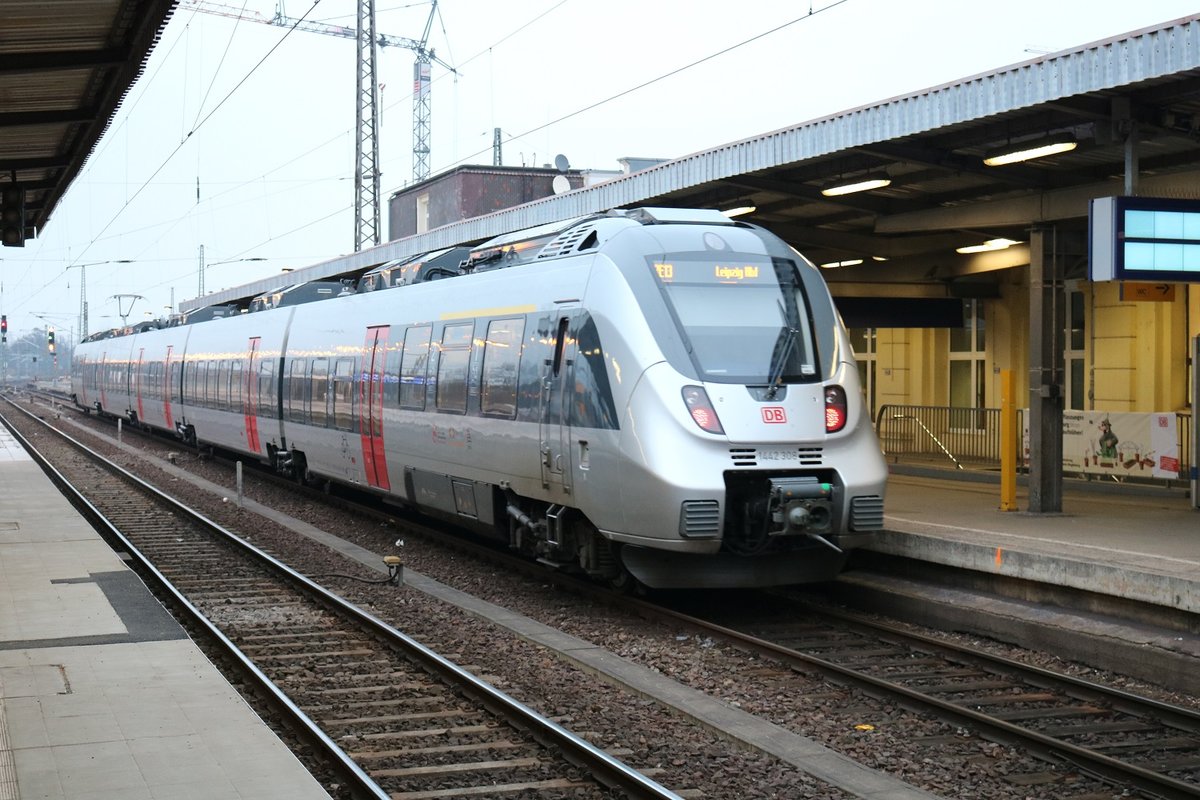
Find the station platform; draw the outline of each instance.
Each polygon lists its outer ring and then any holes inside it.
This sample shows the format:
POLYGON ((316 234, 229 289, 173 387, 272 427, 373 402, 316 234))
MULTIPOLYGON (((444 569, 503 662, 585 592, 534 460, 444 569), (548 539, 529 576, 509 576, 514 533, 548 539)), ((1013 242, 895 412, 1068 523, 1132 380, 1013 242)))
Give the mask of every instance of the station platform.
MULTIPOLYGON (((1073 641, 1085 662, 1134 675, 1161 655, 1176 656, 1172 670, 1193 693, 1200 693, 1200 511, 1193 510, 1186 489, 1066 479, 1061 513, 1029 514, 1026 487, 1018 486, 1018 511, 1001 511, 998 475, 893 466, 886 490, 884 531, 839 580, 842 597, 875 593, 874 600, 855 604, 893 613, 908 606, 911 616, 976 631, 1027 647, 1054 646, 1061 653, 1064 637, 1073 641), (991 600, 981 600, 979 591, 994 593, 991 600)), ((1144 676, 1161 682, 1164 675, 1144 676)))
POLYGON ((78 800, 329 798, 321 786, 243 700, 140 581, 75 510, 4 427, 0 426, 0 800, 31 798, 78 800))

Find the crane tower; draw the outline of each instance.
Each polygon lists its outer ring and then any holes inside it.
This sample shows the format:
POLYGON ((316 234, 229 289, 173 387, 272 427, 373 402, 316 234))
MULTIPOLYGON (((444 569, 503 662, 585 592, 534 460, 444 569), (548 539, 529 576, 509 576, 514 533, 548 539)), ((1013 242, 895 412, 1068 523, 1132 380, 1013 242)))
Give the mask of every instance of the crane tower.
POLYGON ((357 47, 355 206, 355 251, 379 243, 381 230, 379 151, 379 84, 376 66, 378 47, 400 47, 414 51, 413 132, 413 181, 418 182, 429 176, 431 100, 430 64, 434 61, 456 75, 458 71, 436 55, 427 45, 437 7, 438 0, 431 0, 431 10, 420 40, 378 33, 376 27, 375 0, 357 0, 357 25, 350 27, 293 18, 286 15, 283 0, 277 4, 274 16, 270 18, 232 6, 203 0, 183 0, 182 4, 199 12, 356 40, 357 47))

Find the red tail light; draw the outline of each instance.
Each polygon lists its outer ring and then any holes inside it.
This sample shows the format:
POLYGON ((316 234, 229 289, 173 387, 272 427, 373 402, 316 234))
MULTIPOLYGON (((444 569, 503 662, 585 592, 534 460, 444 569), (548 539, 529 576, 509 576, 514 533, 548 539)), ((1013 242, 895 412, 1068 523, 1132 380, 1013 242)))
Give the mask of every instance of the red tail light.
POLYGON ((695 386, 685 386, 682 390, 682 396, 692 418, 701 429, 707 432, 717 434, 723 434, 723 428, 715 411, 703 387, 695 386))
POLYGON ((825 388, 825 425, 827 433, 831 433, 839 431, 845 426, 848 418, 846 392, 841 386, 831 385, 825 388))

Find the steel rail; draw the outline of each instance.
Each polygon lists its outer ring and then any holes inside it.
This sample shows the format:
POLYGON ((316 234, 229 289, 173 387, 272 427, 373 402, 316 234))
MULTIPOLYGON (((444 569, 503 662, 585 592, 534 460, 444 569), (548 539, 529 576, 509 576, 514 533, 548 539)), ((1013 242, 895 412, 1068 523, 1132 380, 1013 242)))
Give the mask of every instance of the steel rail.
MULTIPOLYGON (((289 723, 294 729, 317 746, 355 784, 351 790, 362 796, 387 800, 391 796, 380 787, 335 743, 225 635, 164 576, 134 544, 119 530, 27 439, 0 413, 0 420, 71 503, 110 543, 116 541, 171 599, 193 624, 197 625, 213 640, 224 655, 234 661, 250 678, 259 691, 279 710, 290 718, 289 723)), ((5 397, 11 406, 53 431, 86 454, 107 465, 112 463, 73 438, 57 430, 5 397)), ((207 528, 216 525, 177 502, 176 507, 207 528)), ((161 494, 117 466, 119 477, 133 480, 140 486, 161 494)))
MULTIPOLYGON (((583 766, 603 784, 622 790, 635 800, 683 800, 680 796, 503 692, 468 672, 381 620, 357 607, 292 569, 269 554, 112 462, 77 440, 5 398, 10 405, 64 439, 130 484, 153 495, 185 516, 254 556, 335 610, 352 618, 364 627, 400 649, 427 670, 460 687, 484 706, 528 731, 537 739, 561 750, 568 759, 583 766)), ((305 722, 305 731, 310 725, 323 746, 338 754, 337 763, 347 765, 372 786, 370 797, 389 797, 364 772, 264 675, 151 565, 126 537, 121 534, 44 458, 37 454, 38 462, 56 484, 69 488, 68 497, 90 519, 96 520, 139 559, 175 598, 209 630, 262 682, 269 693, 305 722)), ((0 415, 0 419, 32 453, 32 446, 0 415)))
MULTIPOLYGON (((816 670, 864 690, 875 696, 882 694, 898 698, 910 707, 931 712, 944 719, 952 719, 1002 741, 1018 744, 1052 761, 1065 761, 1084 771, 1113 783, 1134 787, 1154 797, 1170 800, 1195 800, 1200 797, 1200 786, 1163 775, 970 709, 794 649, 636 598, 624 598, 625 603, 649 616, 660 616, 693 626, 745 648, 775 657, 787 663, 816 670)), ((1108 691, 1105 687, 1089 684, 1092 690, 1108 691)), ((982 659, 992 658, 975 652, 971 654, 982 659)), ((1177 709, 1182 714, 1190 713, 1185 709, 1177 709)))
POLYGON ((816 606, 802 598, 797 598, 781 593, 788 601, 800 604, 819 614, 865 629, 873 635, 893 636, 900 644, 937 653, 985 668, 1013 675, 1032 684, 1055 689, 1078 699, 1107 702, 1116 710, 1135 715, 1157 715, 1165 724, 1200 733, 1200 712, 1134 694, 1118 688, 1106 686, 1080 678, 996 655, 969 649, 923 634, 898 628, 843 610, 816 606))

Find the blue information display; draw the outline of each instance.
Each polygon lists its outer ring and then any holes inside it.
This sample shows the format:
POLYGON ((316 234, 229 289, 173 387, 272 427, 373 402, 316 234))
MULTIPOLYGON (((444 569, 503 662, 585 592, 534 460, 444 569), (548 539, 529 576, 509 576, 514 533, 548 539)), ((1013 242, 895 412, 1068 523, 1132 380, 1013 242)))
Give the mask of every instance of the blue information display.
POLYGON ((1124 196, 1092 199, 1089 220, 1089 278, 1094 281, 1200 282, 1200 201, 1124 196))

